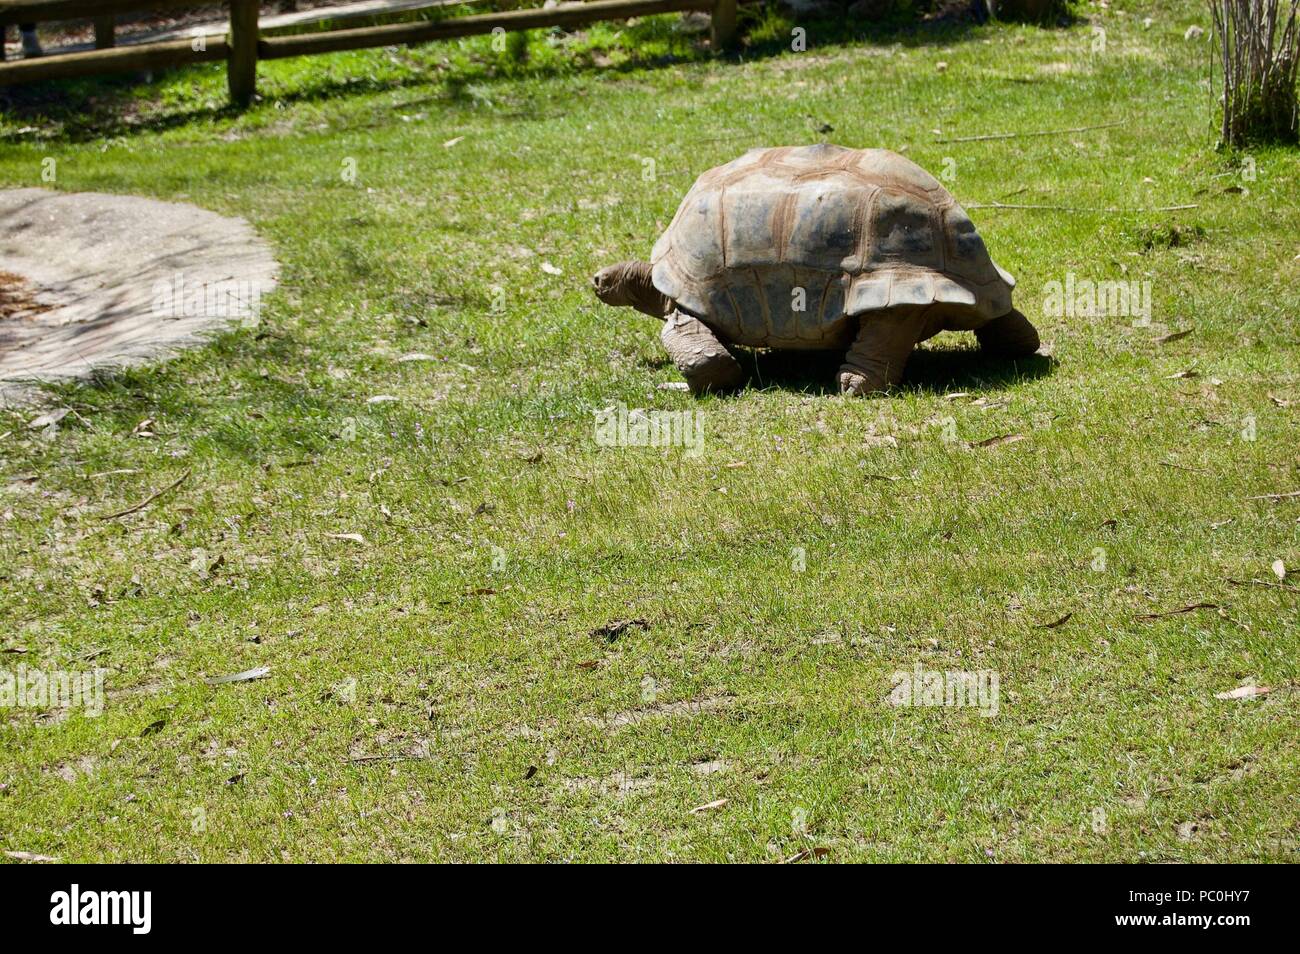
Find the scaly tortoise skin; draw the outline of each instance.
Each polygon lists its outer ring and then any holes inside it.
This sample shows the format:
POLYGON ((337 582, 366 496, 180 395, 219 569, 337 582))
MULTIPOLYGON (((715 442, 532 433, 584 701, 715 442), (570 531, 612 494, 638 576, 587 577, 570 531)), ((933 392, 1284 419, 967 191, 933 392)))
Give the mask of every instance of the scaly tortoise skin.
POLYGON ((756 149, 699 177, 653 249, 650 262, 625 262, 600 270, 593 280, 597 295, 608 304, 630 306, 667 320, 660 338, 695 393, 739 385, 742 372, 726 345, 788 349, 848 349, 838 378, 842 391, 871 394, 898 382, 913 345, 943 330, 974 330, 984 349, 1011 356, 1032 354, 1039 347, 1037 332, 1010 302, 1014 279, 994 263, 968 215, 938 181, 912 162, 886 149, 854 150, 831 145, 756 149))

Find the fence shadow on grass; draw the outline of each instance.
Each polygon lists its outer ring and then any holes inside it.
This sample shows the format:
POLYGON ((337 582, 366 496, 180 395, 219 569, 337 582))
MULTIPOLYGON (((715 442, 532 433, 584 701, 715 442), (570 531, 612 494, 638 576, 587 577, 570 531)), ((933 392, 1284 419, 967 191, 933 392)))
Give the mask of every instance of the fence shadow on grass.
MULTIPOLYGON (((646 18, 622 29, 630 55, 619 63, 609 64, 600 47, 577 48, 537 64, 503 53, 447 67, 433 59, 445 41, 407 49, 410 71, 396 76, 332 76, 324 69, 298 87, 278 92, 267 83, 263 98, 289 104, 315 102, 358 92, 389 91, 413 87, 441 87, 438 98, 453 103, 465 101, 467 88, 526 79, 546 79, 569 75, 626 74, 706 61, 715 58, 703 39, 708 33, 686 33, 677 28, 677 21, 664 16, 646 18)), ((62 126, 55 140, 74 142, 141 132, 159 132, 204 120, 209 121, 237 116, 241 111, 226 104, 185 106, 140 117, 140 105, 148 102, 151 76, 138 74, 41 83, 0 90, 0 111, 24 124, 54 121, 62 126)), ((955 14, 927 21, 901 15, 878 23, 843 16, 826 18, 797 17, 771 3, 742 6, 739 21, 745 39, 741 49, 724 57, 724 61, 741 62, 790 54, 795 27, 805 31, 808 55, 850 46, 913 48, 969 42, 979 38, 982 18, 961 7, 955 14)), ((177 72, 182 79, 199 71, 225 71, 220 64, 187 67, 177 72)))

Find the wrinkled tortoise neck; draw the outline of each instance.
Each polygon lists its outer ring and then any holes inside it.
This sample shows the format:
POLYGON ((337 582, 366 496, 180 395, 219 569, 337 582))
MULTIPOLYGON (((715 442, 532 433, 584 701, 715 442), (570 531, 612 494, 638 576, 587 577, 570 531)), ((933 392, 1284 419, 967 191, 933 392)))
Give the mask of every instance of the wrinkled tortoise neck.
POLYGON ((672 301, 655 288, 652 279, 652 267, 648 262, 638 261, 626 261, 610 267, 607 271, 610 286, 619 290, 621 302, 649 315, 662 319, 672 310, 672 301))

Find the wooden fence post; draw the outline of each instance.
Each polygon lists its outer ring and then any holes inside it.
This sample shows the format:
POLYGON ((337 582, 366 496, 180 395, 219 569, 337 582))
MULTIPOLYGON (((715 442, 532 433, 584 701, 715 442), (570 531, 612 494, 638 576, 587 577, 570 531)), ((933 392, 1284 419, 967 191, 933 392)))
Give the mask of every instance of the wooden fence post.
POLYGON ((95 17, 94 23, 95 49, 107 49, 115 46, 115 17, 111 16, 95 17))
POLYGON ((228 68, 228 84, 231 102, 240 107, 247 106, 255 93, 258 35, 259 0, 231 0, 230 31, 228 68))
POLYGON ((714 0, 711 16, 711 43, 714 50, 719 51, 730 48, 734 45, 736 28, 737 12, 737 0, 714 0))

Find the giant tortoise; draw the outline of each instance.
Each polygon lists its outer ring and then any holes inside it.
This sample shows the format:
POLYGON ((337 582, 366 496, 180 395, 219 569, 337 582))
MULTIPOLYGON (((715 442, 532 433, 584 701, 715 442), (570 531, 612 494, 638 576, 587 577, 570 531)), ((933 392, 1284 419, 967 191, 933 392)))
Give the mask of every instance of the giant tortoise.
POLYGON ((597 296, 607 304, 632 307, 665 321, 660 338, 694 393, 738 386, 743 374, 728 345, 783 349, 846 349, 837 380, 842 392, 865 396, 898 383, 913 345, 945 330, 972 330, 983 350, 1010 357, 1031 355, 1040 346, 1036 329, 1010 302, 1015 279, 994 263, 968 215, 937 180, 908 159, 888 150, 815 146, 755 149, 699 176, 646 262, 627 261, 602 269, 592 279, 597 296))

